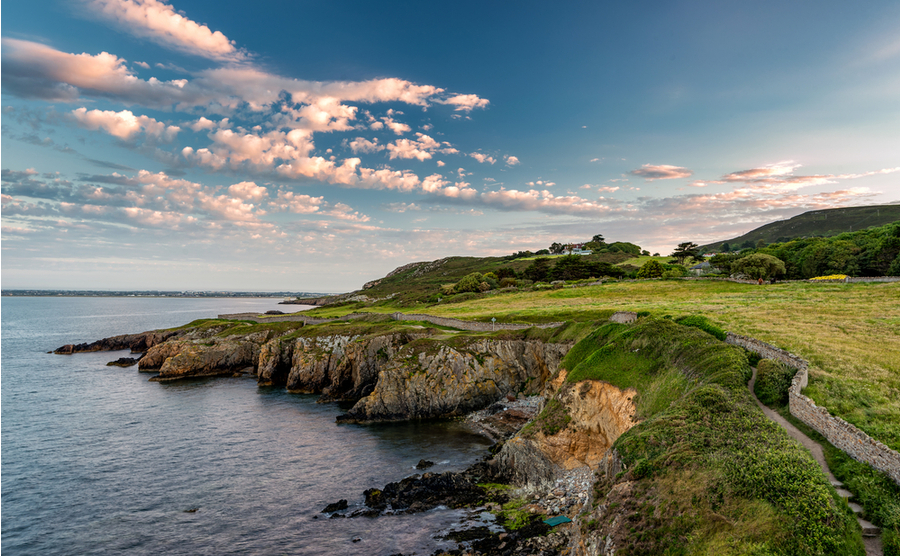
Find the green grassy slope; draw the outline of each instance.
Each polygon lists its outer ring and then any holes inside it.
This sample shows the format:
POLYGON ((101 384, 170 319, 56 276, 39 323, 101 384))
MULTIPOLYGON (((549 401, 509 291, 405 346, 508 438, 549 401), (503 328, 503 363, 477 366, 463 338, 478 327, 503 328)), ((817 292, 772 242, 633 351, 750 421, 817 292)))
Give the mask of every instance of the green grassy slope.
POLYGON ((745 387, 751 371, 744 350, 724 344, 705 332, 664 319, 643 318, 635 325, 606 324, 574 346, 562 365, 580 378, 604 380, 618 386, 637 388, 636 406, 642 420, 614 443, 628 471, 597 483, 598 503, 617 506, 618 525, 595 520, 586 524, 587 530, 598 529, 615 537, 618 554, 704 554, 863 555, 862 539, 852 514, 808 453, 758 410, 745 387), (623 498, 616 496, 626 485, 630 495, 623 498), (636 356, 644 363, 635 366, 636 356))
POLYGON ((738 237, 701 246, 708 251, 719 251, 725 242, 733 249, 748 241, 755 245, 760 239, 767 244, 805 237, 830 237, 845 232, 859 230, 874 226, 879 226, 900 220, 900 204, 857 207, 851 207, 821 210, 807 212, 786 220, 774 222, 764 225, 738 237))

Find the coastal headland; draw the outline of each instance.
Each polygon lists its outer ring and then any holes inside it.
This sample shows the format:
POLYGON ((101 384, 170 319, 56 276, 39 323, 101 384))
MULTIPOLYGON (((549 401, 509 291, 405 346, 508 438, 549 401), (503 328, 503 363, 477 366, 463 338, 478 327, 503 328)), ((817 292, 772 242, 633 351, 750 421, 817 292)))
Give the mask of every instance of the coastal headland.
POLYGON ((264 314, 253 320, 205 319, 174 329, 116 336, 88 344, 62 346, 57 353, 127 349, 140 355, 137 368, 159 382, 206 376, 253 376, 261 387, 285 388, 290 392, 319 394, 321 401, 353 404, 337 421, 355 426, 388 421, 442 418, 462 418, 498 442, 482 462, 460 473, 425 473, 365 491, 365 506, 330 505, 324 516, 390 519, 391 514, 421 511, 440 505, 494 512, 500 528, 454 532, 461 553, 502 554, 866 554, 853 512, 808 453, 761 413, 746 386, 759 356, 718 339, 710 322, 633 313, 630 318, 609 320, 612 312, 599 319, 556 321, 553 326, 474 331, 374 313, 310 324, 308 319, 268 321, 264 314), (566 518, 552 528, 544 522, 555 517, 566 518))

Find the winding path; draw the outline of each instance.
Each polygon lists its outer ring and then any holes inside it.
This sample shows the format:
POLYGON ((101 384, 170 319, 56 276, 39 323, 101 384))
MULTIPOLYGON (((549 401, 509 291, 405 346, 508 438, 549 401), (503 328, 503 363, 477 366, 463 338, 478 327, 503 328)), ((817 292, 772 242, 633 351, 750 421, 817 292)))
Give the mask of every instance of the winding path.
POLYGON ((883 552, 880 529, 860 516, 863 511, 862 506, 849 500, 854 496, 849 490, 845 489, 843 483, 837 480, 830 470, 825 459, 823 449, 819 443, 811 439, 796 427, 775 411, 761 403, 755 395, 754 388, 757 375, 757 368, 752 367, 752 376, 748 384, 751 395, 766 417, 780 425, 793 438, 810 451, 813 457, 837 492, 842 498, 849 499, 848 504, 857 516, 857 520, 863 532, 863 538, 867 556, 883 556, 883 552))

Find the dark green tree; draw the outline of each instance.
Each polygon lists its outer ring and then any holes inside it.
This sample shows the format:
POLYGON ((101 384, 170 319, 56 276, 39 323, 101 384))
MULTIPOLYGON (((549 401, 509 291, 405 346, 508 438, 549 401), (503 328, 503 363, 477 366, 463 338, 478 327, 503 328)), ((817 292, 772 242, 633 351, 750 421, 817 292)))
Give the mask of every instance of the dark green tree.
POLYGON ((565 251, 566 246, 557 242, 554 242, 549 248, 550 253, 554 254, 558 254, 563 252, 564 249, 565 251))
POLYGON ((533 261, 531 265, 524 270, 523 273, 526 278, 535 282, 547 281, 551 263, 550 259, 546 258, 538 258, 533 261))
POLYGON ((597 234, 592 237, 591 241, 596 243, 605 244, 605 240, 602 234, 597 234))
POLYGON ((726 253, 731 251, 729 250, 731 250, 730 246, 728 242, 724 242, 721 247, 721 251, 726 253))
POLYGON ((698 244, 691 242, 684 242, 679 244, 670 256, 674 257, 678 262, 678 263, 683 265, 688 258, 698 259, 700 256, 698 244))
POLYGON ((732 266, 732 272, 748 275, 751 279, 757 279, 761 278, 765 280, 781 275, 785 274, 785 266, 784 262, 774 256, 761 253, 753 253, 736 261, 732 266))

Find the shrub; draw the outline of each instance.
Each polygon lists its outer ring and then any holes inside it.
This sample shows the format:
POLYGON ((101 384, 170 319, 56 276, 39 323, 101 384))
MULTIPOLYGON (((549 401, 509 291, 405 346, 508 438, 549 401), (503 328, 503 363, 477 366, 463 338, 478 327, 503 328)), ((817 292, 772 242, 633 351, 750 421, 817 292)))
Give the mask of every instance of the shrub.
POLYGON ((663 276, 665 270, 662 264, 655 260, 649 260, 637 271, 636 278, 658 278, 663 276))
POLYGON ((761 359, 757 366, 757 379, 755 384, 754 393, 763 404, 771 406, 782 406, 788 404, 788 392, 793 378, 797 370, 779 362, 769 359, 761 359))
POLYGON ((477 292, 481 291, 481 285, 484 280, 482 274, 478 272, 474 272, 464 277, 455 285, 454 290, 455 293, 477 292))
POLYGON ((753 279, 769 279, 785 273, 785 265, 783 261, 773 256, 761 253, 754 253, 738 260, 732 264, 732 272, 744 274, 753 279))
POLYGON ((518 282, 517 278, 511 277, 505 277, 500 280, 499 285, 501 288, 512 287, 516 287, 518 282))

